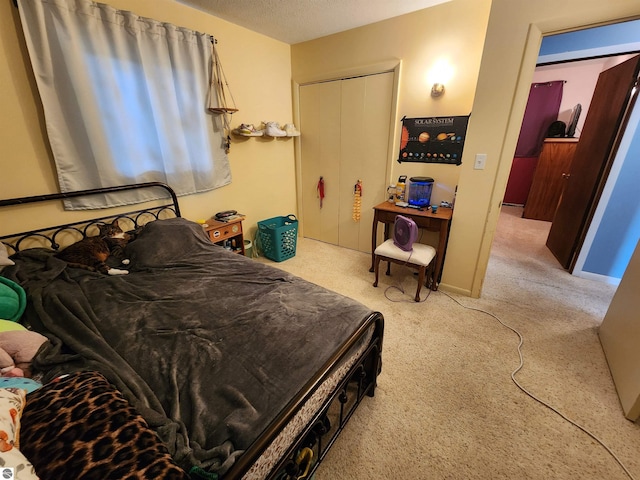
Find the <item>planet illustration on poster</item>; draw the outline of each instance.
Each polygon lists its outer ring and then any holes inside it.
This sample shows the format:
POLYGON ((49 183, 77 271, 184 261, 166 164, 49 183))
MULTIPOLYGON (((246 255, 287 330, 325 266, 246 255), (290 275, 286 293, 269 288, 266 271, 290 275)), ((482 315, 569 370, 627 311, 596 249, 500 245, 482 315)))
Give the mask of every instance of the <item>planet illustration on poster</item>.
POLYGON ((403 150, 406 148, 409 141, 409 132, 405 125, 402 128, 400 149, 403 150))

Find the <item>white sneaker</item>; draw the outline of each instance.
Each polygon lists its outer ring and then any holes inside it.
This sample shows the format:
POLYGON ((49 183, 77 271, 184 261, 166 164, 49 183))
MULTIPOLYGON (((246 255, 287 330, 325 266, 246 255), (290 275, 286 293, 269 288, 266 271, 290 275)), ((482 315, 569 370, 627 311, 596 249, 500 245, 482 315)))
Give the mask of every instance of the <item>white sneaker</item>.
POLYGON ((265 135, 273 137, 282 137, 287 136, 287 133, 283 130, 282 130, 277 122, 271 122, 273 121, 269 122, 264 122, 266 126, 265 131, 265 135))
POLYGON ((238 135, 245 136, 262 136, 263 132, 259 130, 256 130, 252 124, 241 124, 239 127, 233 130, 233 133, 238 135))
POLYGON ((285 124, 284 129, 285 132, 288 137, 293 137, 300 136, 300 133, 293 124, 289 123, 290 124, 285 124))

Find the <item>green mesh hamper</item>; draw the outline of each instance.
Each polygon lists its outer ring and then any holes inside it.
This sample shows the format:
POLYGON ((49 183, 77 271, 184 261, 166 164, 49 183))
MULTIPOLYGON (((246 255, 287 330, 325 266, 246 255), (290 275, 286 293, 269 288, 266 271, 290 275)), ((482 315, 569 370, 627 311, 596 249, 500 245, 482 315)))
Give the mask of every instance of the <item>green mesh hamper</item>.
POLYGON ((258 222, 258 233, 260 245, 264 256, 276 262, 280 262, 295 256, 297 236, 298 221, 295 215, 291 214, 286 216, 275 217, 258 222))

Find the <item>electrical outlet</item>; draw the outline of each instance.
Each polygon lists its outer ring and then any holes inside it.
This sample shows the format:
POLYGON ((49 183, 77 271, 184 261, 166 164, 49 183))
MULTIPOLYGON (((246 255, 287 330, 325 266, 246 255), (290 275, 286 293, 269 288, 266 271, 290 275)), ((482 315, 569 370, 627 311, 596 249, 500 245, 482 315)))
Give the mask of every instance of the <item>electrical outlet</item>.
POLYGON ((475 158, 474 169, 476 169, 480 170, 485 168, 485 166, 487 158, 487 154, 476 154, 475 158))

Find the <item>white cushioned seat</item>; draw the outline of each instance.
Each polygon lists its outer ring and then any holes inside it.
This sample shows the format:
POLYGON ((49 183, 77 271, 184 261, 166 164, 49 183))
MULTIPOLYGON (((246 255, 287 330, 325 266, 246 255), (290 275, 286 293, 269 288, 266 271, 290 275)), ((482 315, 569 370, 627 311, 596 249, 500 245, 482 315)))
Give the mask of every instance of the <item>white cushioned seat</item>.
POLYGON ((413 251, 409 252, 401 249, 395 245, 393 239, 388 239, 376 248, 374 253, 381 256, 422 266, 428 266, 436 255, 436 250, 432 246, 419 243, 415 243, 412 245, 413 251))
MULTIPOLYGON (((372 286, 377 287, 379 275, 379 265, 380 261, 385 261, 389 262, 386 275, 390 275, 390 263, 395 263, 418 269, 419 276, 415 299, 416 303, 420 301, 420 293, 422 285, 425 281, 426 272, 428 267, 432 264, 436 254, 435 248, 429 245, 414 242, 412 251, 405 251, 395 245, 393 239, 388 239, 374 250, 375 258, 374 268, 375 274, 375 280, 372 286)), ((435 284, 435 279, 432 278, 432 289, 435 284)))

